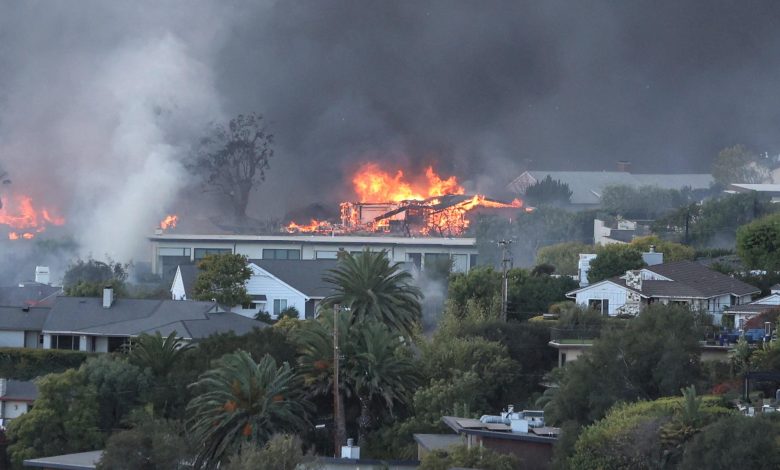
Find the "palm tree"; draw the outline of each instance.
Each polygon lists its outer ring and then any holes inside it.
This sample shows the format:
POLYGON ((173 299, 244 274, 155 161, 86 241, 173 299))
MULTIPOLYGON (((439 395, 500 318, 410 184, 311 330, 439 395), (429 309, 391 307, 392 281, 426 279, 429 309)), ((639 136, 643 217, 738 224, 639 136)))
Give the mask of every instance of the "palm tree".
POLYGON ((335 286, 335 292, 323 301, 325 306, 341 305, 350 309, 353 322, 368 318, 376 319, 407 335, 411 334, 421 315, 421 301, 422 295, 421 290, 412 284, 413 280, 412 275, 402 269, 400 263, 390 264, 386 251, 371 252, 366 249, 358 255, 346 254, 342 257, 338 266, 327 273, 322 279, 335 286))
POLYGON ((363 446, 367 433, 373 425, 371 406, 375 399, 381 400, 392 415, 394 402, 405 402, 410 399, 418 384, 418 376, 415 365, 409 352, 401 349, 403 339, 383 324, 371 320, 358 329, 354 329, 355 357, 347 359, 347 370, 360 404, 360 413, 358 442, 363 446))
POLYGON ((142 334, 138 337, 132 345, 130 357, 130 362, 144 369, 148 368, 156 378, 165 377, 170 373, 177 364, 185 352, 190 346, 184 342, 182 338, 176 338, 177 331, 172 332, 164 339, 158 330, 154 335, 142 334))
MULTIPOLYGON (((332 336, 334 320, 333 312, 322 312, 316 321, 307 322, 299 328, 293 331, 292 339, 297 346, 300 354, 298 361, 300 365, 298 369, 302 376, 310 397, 328 395, 333 392, 334 366, 333 338, 332 336)), ((338 344, 340 353, 344 357, 351 357, 355 354, 349 349, 353 344, 347 336, 349 329, 350 319, 344 315, 338 315, 338 321, 339 339, 338 344)), ((335 442, 346 443, 346 423, 344 407, 340 406, 337 413, 334 412, 334 424, 335 442)), ((341 395, 338 399, 344 404, 344 397, 350 397, 352 392, 345 367, 341 367, 339 375, 339 388, 341 395)))
MULTIPOLYGON (((342 397, 347 398, 357 397, 360 403, 359 440, 361 444, 372 424, 371 407, 378 398, 391 413, 395 402, 404 402, 410 398, 418 383, 418 376, 410 354, 404 354, 402 337, 385 325, 375 320, 366 320, 350 326, 351 319, 343 315, 338 318, 339 336, 339 348, 341 355, 339 384, 342 397)), ((304 378, 304 383, 312 396, 330 394, 333 390, 333 314, 326 311, 315 322, 309 322, 295 333, 294 340, 299 346, 299 369, 304 378)), ((346 437, 344 407, 340 407, 339 414, 333 417, 337 442, 344 442, 346 437)))
POLYGON ((148 390, 147 400, 153 407, 156 414, 170 418, 180 413, 185 403, 184 394, 185 390, 175 386, 176 382, 170 376, 175 373, 185 354, 191 347, 178 336, 175 330, 165 338, 158 331, 153 335, 143 334, 130 344, 129 362, 151 372, 154 386, 148 390))
POLYGON ((253 360, 250 354, 240 349, 224 356, 215 363, 215 368, 205 372, 190 387, 201 393, 190 401, 187 407, 188 416, 187 427, 200 446, 195 468, 215 469, 221 460, 243 442, 251 441, 263 445, 276 432, 295 431, 304 427, 307 422, 306 415, 310 407, 310 403, 303 399, 300 384, 289 364, 285 363, 279 367, 273 358, 267 354, 258 364, 253 360))

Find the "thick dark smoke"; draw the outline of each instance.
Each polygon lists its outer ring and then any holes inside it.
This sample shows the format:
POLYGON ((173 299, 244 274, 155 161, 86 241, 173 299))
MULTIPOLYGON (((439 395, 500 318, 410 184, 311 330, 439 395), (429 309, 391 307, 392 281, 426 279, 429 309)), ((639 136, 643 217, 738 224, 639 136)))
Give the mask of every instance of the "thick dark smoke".
POLYGON ((0 0, 0 160, 13 176, 14 183, 61 207, 85 252, 114 254, 118 259, 144 252, 144 237, 161 215, 175 208, 178 191, 192 183, 180 165, 208 122, 244 112, 263 112, 277 138, 276 152, 267 180, 249 207, 255 218, 271 217, 313 202, 337 201, 350 193, 345 174, 363 159, 381 159, 406 167, 435 162, 443 172, 457 175, 472 189, 497 193, 524 164, 551 169, 612 169, 616 160, 630 160, 639 172, 707 171, 716 150, 739 141, 772 152, 780 151, 780 94, 775 91, 780 78, 780 2, 690 1, 493 2, 449 1, 108 2, 104 1, 48 2, 0 0))

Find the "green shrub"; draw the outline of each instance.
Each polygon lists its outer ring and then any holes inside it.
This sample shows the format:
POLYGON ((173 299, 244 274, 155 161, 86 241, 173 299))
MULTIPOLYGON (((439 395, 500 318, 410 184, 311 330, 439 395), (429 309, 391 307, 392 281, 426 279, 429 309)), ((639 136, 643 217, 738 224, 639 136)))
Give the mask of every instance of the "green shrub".
POLYGON ((0 348, 0 377, 19 380, 28 380, 51 373, 61 373, 68 369, 77 369, 83 362, 96 354, 80 351, 44 349, 12 348, 0 348))

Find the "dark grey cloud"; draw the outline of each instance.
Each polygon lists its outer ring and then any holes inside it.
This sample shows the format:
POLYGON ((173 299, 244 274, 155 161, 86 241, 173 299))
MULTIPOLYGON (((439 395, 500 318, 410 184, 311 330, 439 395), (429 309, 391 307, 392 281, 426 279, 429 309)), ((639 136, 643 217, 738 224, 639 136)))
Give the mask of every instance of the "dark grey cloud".
MULTIPOLYGON (((618 159, 631 160, 640 172, 706 171, 717 149, 740 141, 771 152, 780 151, 780 95, 775 91, 780 77, 780 36, 776 23, 780 15, 780 3, 773 1, 585 1, 399 1, 153 2, 0 2, 0 150, 0 158, 19 168, 18 153, 23 151, 34 178, 45 178, 83 213, 87 178, 74 177, 99 164, 114 169, 99 175, 106 178, 131 166, 148 165, 151 150, 169 146, 163 159, 179 187, 186 178, 176 167, 204 121, 252 111, 264 113, 278 141, 270 172, 250 209, 260 218, 310 203, 337 200, 349 194, 347 172, 363 159, 381 159, 396 165, 418 167, 433 161, 446 173, 454 173, 473 188, 492 193, 506 183, 527 159, 543 168, 610 169, 618 159), (144 140, 130 157, 115 150, 117 141, 144 140), (122 92, 124 76, 148 86, 122 92), (127 119, 135 102, 149 105, 127 119), (164 61, 175 61, 177 68, 160 68, 164 61), (147 57, 151 72, 147 75, 142 58, 147 57)), ((132 186, 122 186, 122 204, 142 206, 137 222, 156 218, 162 205, 174 205, 173 196, 135 198, 132 186)))

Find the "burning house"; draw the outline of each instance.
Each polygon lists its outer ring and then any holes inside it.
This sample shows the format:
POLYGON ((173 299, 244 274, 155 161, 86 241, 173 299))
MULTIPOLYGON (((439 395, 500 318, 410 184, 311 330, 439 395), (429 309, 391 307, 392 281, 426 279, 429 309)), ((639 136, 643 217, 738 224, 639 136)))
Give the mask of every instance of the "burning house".
POLYGON ((0 208, 0 235, 10 240, 31 240, 38 234, 44 232, 49 226, 62 226, 66 220, 50 208, 37 205, 30 196, 11 193, 3 196, 3 204, 0 208))
POLYGON ((290 233, 303 233, 360 234, 383 233, 405 236, 434 236, 449 237, 462 235, 469 226, 469 217, 479 209, 508 209, 513 213, 523 207, 519 198, 509 202, 498 201, 482 195, 467 195, 455 176, 444 179, 437 174, 430 165, 426 170, 424 180, 415 182, 407 180, 400 169, 393 175, 382 170, 374 162, 363 165, 352 178, 353 188, 358 200, 354 202, 341 202, 340 207, 340 218, 338 222, 311 220, 309 224, 290 223, 285 229, 290 233))

